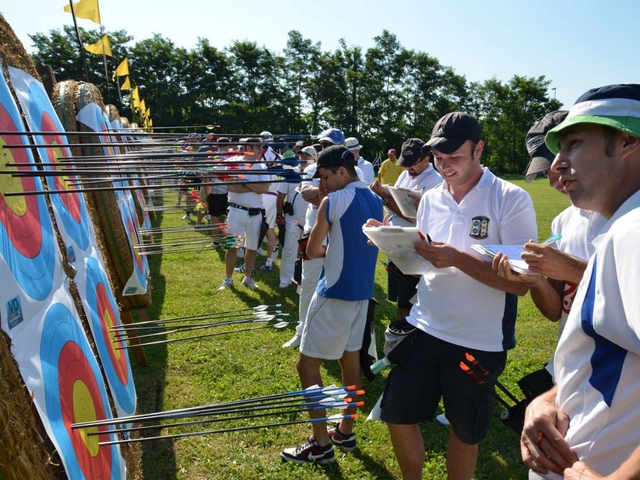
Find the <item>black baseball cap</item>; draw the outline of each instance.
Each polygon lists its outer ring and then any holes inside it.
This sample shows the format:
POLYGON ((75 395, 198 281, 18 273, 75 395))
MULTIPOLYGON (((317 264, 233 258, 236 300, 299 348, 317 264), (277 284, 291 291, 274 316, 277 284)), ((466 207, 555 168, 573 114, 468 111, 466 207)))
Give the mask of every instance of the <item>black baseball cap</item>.
POLYGON ((429 148, 425 146, 424 141, 418 138, 408 138, 403 144, 401 148, 401 153, 396 163, 397 166, 401 166, 407 168, 412 166, 416 163, 428 153, 429 148))
POLYGON ((527 151, 531 160, 528 166, 524 177, 526 182, 530 182, 535 178, 537 174, 545 172, 549 170, 553 161, 555 156, 547 147, 545 143, 545 136, 548 131, 562 123, 567 116, 569 111, 554 111, 547 114, 538 121, 528 132, 525 139, 527 151))
POLYGON ((317 167, 316 173, 314 174, 313 178, 320 178, 320 168, 325 167, 337 167, 356 166, 356 161, 353 153, 344 146, 340 145, 334 145, 322 150, 318 155, 316 163, 317 167))
POLYGON ((472 116, 463 112, 451 112, 438 120, 433 129, 430 140, 426 141, 427 146, 446 154, 452 153, 457 150, 468 140, 478 143, 481 139, 481 128, 477 120, 472 116))

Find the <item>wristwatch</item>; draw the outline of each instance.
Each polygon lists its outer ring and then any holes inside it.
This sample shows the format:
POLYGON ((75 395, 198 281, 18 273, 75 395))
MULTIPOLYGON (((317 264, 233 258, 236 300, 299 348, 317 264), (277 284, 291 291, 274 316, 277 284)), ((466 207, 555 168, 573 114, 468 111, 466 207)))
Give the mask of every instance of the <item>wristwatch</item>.
POLYGON ((387 205, 390 199, 390 197, 386 196, 388 197, 386 197, 382 199, 383 205, 387 205))

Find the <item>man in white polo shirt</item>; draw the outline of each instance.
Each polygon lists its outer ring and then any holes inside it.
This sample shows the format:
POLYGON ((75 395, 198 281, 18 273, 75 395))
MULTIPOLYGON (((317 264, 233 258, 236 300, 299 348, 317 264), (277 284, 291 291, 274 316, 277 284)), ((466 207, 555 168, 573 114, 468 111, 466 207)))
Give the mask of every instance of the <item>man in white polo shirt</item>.
POLYGON ((496 379, 504 369, 507 349, 512 346, 515 311, 507 309, 507 305, 515 307, 508 294, 524 295, 528 289, 521 282, 509 282, 493 271, 491 265, 471 249, 472 244, 522 244, 531 238, 537 238, 537 226, 531 198, 525 191, 496 177, 479 163, 484 144, 481 138, 481 130, 476 118, 461 112, 451 112, 437 121, 427 145, 433 149, 435 165, 445 182, 425 192, 418 207, 417 226, 434 241, 417 242, 414 249, 431 264, 418 283, 418 300, 406 320, 419 330, 408 353, 406 363, 392 368, 381 405, 381 419, 387 423, 396 455, 405 480, 421 479, 426 449, 417 423, 432 419, 441 396, 451 425, 447 453, 447 475, 453 479, 471 479, 475 470, 479 442, 487 435, 495 400, 489 389, 472 382, 458 366, 469 351, 496 379))
POLYGON ((563 122, 546 134, 545 143, 556 155, 550 171, 558 173, 561 190, 570 196, 572 205, 601 213, 608 221, 594 242, 597 250, 589 261, 555 354, 554 369, 557 386, 534 400, 527 409, 521 444, 522 456, 532 479, 591 479, 598 478, 633 479, 640 478, 640 353, 640 248, 640 84, 606 86, 589 90, 578 99, 563 122))
POLYGON ((363 173, 364 181, 369 185, 373 182, 375 178, 375 174, 374 169, 372 163, 366 160, 360 155, 360 151, 362 147, 359 143, 358 139, 354 137, 350 137, 345 139, 345 146, 351 151, 352 151, 357 162, 357 166, 363 173))
MULTIPOLYGON (((269 184, 265 183, 249 183, 228 185, 228 202, 229 212, 227 218, 230 234, 238 237, 245 236, 245 267, 242 285, 255 291, 257 287, 252 277, 263 219, 264 211, 261 194, 267 192, 269 184)), ((233 286, 233 273, 237 258, 237 248, 232 248, 227 250, 225 257, 226 271, 226 276, 218 290, 223 290, 233 286)), ((249 161, 257 162, 260 157, 262 146, 257 142, 247 142, 245 149, 246 154, 244 158, 249 161)), ((248 163, 241 168, 263 170, 264 166, 259 163, 248 163)), ((261 175, 247 175, 247 182, 257 182, 265 180, 261 175)), ((234 166, 229 171, 240 168, 234 166)))
MULTIPOLYGON (((397 180, 394 186, 416 190, 416 202, 418 202, 424 192, 442 183, 442 178, 429 161, 434 157, 430 147, 426 146, 420 138, 410 138, 403 143, 400 157, 397 161, 397 165, 405 169, 397 180)), ((411 300, 415 296, 419 277, 403 274, 393 262, 389 262, 387 267, 388 277, 388 300, 397 303, 398 319, 408 316, 412 305, 411 300)), ((393 198, 385 190, 380 181, 376 181, 370 185, 371 189, 382 198, 383 202, 393 215, 389 217, 389 225, 403 227, 407 226, 414 227, 417 219, 403 217, 398 206, 393 198)))

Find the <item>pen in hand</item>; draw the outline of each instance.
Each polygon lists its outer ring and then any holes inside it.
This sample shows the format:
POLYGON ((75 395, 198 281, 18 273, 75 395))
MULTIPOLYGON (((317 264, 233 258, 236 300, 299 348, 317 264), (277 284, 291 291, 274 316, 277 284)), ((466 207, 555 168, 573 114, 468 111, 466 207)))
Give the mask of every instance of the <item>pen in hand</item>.
POLYGON ((429 235, 427 234, 425 238, 425 236, 422 232, 418 231, 418 234, 422 241, 428 243, 428 244, 432 244, 432 241, 429 235))
POLYGON ((562 236, 561 234, 556 234, 554 235, 553 235, 541 243, 541 245, 550 245, 559 240, 563 237, 562 236))

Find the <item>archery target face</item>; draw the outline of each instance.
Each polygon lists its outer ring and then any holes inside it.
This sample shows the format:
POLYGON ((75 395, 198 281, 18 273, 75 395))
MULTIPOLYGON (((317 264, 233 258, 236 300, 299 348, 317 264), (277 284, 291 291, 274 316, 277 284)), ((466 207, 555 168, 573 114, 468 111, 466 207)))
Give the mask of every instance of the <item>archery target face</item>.
POLYGON ((117 338, 113 328, 121 326, 117 305, 104 270, 95 258, 89 257, 87 261, 87 287, 86 298, 89 308, 88 312, 95 341, 110 388, 112 394, 116 403, 126 414, 131 415, 135 413, 136 395, 130 364, 126 350, 119 350, 115 348, 124 346, 124 341, 117 338))
POLYGON ((83 331, 67 306, 57 302, 48 310, 44 319, 40 352, 45 393, 46 416, 49 421, 69 478, 108 479, 120 472, 122 459, 115 445, 99 446, 98 442, 112 439, 108 433, 108 427, 102 426, 91 429, 71 429, 73 423, 111 418, 106 391, 99 369, 83 331), (86 435, 92 430, 105 433, 94 436, 86 435))
MULTIPOLYGON (((43 190, 39 177, 13 177, 7 174, 0 174, 0 252, 22 290, 33 299, 42 300, 48 296, 52 288, 56 249, 51 219, 43 195, 7 197, 3 194, 10 192, 30 192, 43 190)), ((2 77, 0 84, 0 131, 19 132, 24 131, 17 108, 2 77)), ((34 171, 34 162, 30 150, 21 148, 0 150, 0 171, 34 171)), ((0 138, 0 146, 11 145, 22 145, 28 142, 25 136, 7 135, 0 138)))

